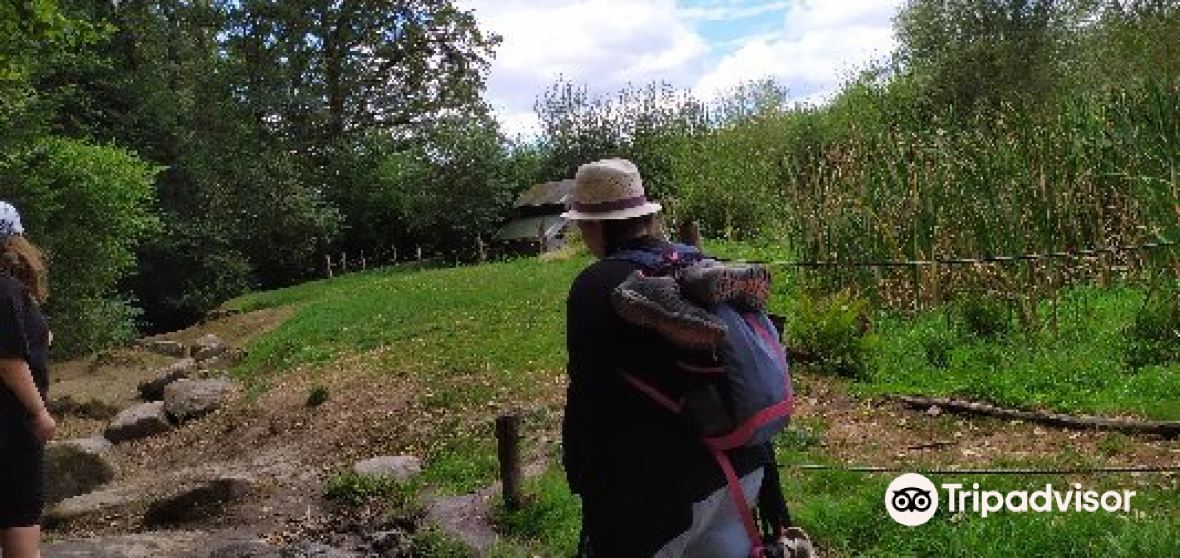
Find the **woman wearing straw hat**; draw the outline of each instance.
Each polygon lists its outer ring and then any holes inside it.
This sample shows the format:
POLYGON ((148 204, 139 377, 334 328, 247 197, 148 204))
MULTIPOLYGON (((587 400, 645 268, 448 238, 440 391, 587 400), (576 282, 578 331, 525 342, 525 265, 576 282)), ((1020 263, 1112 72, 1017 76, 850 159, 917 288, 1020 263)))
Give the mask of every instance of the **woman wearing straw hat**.
MULTIPOLYGON (((671 397, 686 390, 686 379, 674 364, 686 354, 652 329, 637 327, 612 311, 611 293, 641 266, 628 260, 609 257, 623 250, 670 251, 671 245, 659 235, 655 217, 662 207, 646 199, 638 168, 628 160, 610 159, 582 165, 576 174, 571 207, 563 216, 576 222, 590 251, 599 259, 575 278, 567 302, 567 337, 569 385, 563 427, 563 461, 571 489, 582 498, 583 530, 579 556, 622 558, 637 556, 739 557, 748 555, 751 547, 738 510, 727 493, 725 477, 693 428, 682 418, 657 405, 624 380, 624 373, 641 375, 671 397)), ((729 455, 746 495, 756 496, 768 456, 757 448, 738 448, 729 455)))
POLYGON ((38 306, 47 299, 46 271, 40 251, 23 236, 23 229, 17 209, 5 202, 0 202, 0 555, 4 558, 39 558, 40 525, 44 494, 43 445, 54 436, 56 424, 46 408, 48 347, 53 337, 38 306))

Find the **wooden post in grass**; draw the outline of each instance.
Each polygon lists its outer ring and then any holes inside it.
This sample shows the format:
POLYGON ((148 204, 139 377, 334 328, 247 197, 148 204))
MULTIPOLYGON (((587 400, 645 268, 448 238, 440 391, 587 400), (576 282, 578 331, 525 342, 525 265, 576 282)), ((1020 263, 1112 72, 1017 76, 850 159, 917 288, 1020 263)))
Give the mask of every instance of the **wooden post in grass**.
POLYGON ((699 227, 699 223, 695 221, 685 221, 679 228, 678 235, 680 242, 695 247, 700 248, 701 242, 699 227))
POLYGON ((346 253, 342 251, 340 258, 340 264, 341 274, 347 273, 347 260, 346 253))
POLYGON ((519 436, 520 414, 513 413, 500 416, 496 419, 496 432, 499 462, 504 501, 507 510, 512 511, 520 509, 522 501, 521 489, 522 471, 519 443, 519 436))
POLYGON ((360 254, 360 267, 363 272, 367 269, 367 263, 365 255, 365 252, 362 250, 360 254))
POLYGON ((485 243, 482 240, 481 236, 478 233, 475 240, 476 244, 477 254, 479 263, 485 263, 487 260, 487 256, 485 243))
POLYGON ((332 262, 330 254, 325 254, 325 261, 326 277, 330 279, 333 277, 332 262))
POLYGON ((420 245, 419 244, 416 248, 416 257, 419 264, 422 260, 422 250, 420 245))

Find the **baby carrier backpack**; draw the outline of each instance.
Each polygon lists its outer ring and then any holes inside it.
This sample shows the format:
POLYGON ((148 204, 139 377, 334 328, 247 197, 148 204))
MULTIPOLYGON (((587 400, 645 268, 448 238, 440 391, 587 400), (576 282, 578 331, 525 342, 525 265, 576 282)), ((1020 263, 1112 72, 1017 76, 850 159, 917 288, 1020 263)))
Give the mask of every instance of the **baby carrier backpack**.
MULTIPOLYGON (((678 362, 678 366, 688 374, 723 374, 723 389, 716 389, 716 383, 705 383, 701 389, 690 389, 681 400, 675 401, 655 387, 627 372, 622 373, 624 380, 657 403, 675 413, 686 415, 700 430, 703 440, 724 474, 730 495, 743 515, 743 523, 751 541, 754 557, 764 555, 763 541, 746 501, 734 469, 725 451, 741 447, 765 446, 771 455, 769 467, 774 467, 772 440, 786 426, 793 411, 793 393, 785 348, 780 341, 778 330, 762 307, 754 308, 722 301, 704 309, 724 324, 725 335, 714 351, 720 366, 704 367, 678 362)), ((700 251, 687 245, 673 244, 672 249, 663 253, 641 250, 625 250, 611 254, 610 259, 629 261, 641 266, 649 276, 663 277, 695 264, 709 262, 700 251)), ((790 521, 778 481, 777 470, 765 472, 762 491, 758 499, 765 523, 768 513, 779 516, 779 529, 788 527, 790 521)))

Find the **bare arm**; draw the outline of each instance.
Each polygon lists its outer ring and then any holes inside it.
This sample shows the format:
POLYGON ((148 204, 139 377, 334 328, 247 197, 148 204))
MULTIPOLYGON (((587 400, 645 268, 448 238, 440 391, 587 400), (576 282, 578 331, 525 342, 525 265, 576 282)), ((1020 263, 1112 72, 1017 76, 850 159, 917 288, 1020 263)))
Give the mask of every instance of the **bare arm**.
POLYGON ((11 390, 34 418, 34 426, 38 437, 45 441, 52 439, 56 426, 45 405, 37 388, 27 362, 21 359, 0 358, 0 381, 11 390))

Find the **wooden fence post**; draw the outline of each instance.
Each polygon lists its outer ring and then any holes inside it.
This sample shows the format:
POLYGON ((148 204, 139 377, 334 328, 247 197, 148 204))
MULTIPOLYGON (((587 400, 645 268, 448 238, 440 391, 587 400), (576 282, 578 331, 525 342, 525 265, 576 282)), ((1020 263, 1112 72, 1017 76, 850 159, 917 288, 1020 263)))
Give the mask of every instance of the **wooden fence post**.
POLYGON ((346 253, 342 251, 340 258, 340 262, 341 274, 347 273, 347 260, 346 253))
POLYGON ((366 270, 367 268, 367 263, 364 251, 362 250, 360 254, 360 266, 362 271, 366 270))
POLYGON ((518 510, 522 504, 521 485, 522 470, 519 443, 519 434, 520 416, 515 413, 503 415, 495 419, 498 454, 504 501, 506 508, 510 511, 518 510))
POLYGON ((332 262, 330 254, 325 254, 324 259, 325 257, 325 261, 326 277, 330 279, 333 277, 332 262))
POLYGON ((420 245, 416 246, 416 253, 417 261, 420 263, 422 260, 422 250, 420 245))
POLYGON ((478 262, 483 263, 487 261, 486 247, 484 242, 482 240, 481 236, 477 234, 475 241, 477 250, 478 262))

